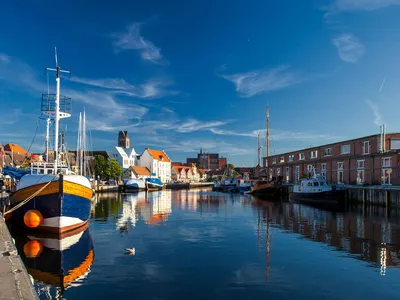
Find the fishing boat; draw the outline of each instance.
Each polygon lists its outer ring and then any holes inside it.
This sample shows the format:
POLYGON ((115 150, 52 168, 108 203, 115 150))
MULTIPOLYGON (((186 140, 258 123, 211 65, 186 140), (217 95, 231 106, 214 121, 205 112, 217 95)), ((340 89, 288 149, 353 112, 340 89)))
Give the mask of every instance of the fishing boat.
POLYGON ((245 192, 245 194, 251 194, 257 196, 278 196, 282 195, 283 190, 282 185, 278 182, 270 182, 266 180, 255 180, 253 185, 250 188, 250 190, 245 192))
POLYGON ((220 188, 222 191, 226 191, 233 190, 233 188, 236 188, 238 184, 238 181, 234 173, 234 170, 228 165, 225 169, 222 177, 220 183, 220 188))
POLYGON ((13 224, 25 226, 26 229, 32 229, 61 234, 85 225, 88 221, 90 217, 91 205, 93 193, 89 179, 84 176, 76 174, 70 170, 67 161, 63 161, 62 154, 59 148, 59 127, 60 119, 66 118, 71 116, 71 99, 60 95, 60 85, 61 73, 71 73, 60 69, 58 64, 57 53, 55 53, 56 63, 56 69, 47 68, 46 71, 55 71, 56 77, 56 94, 46 94, 42 95, 42 113, 51 117, 54 121, 54 160, 49 162, 48 155, 49 127, 49 121, 47 124, 46 145, 46 162, 39 158, 39 161, 31 163, 29 173, 22 176, 17 184, 15 193, 11 196, 11 207, 10 211, 13 224))
POLYGON ((156 177, 150 177, 145 179, 146 183, 147 190, 159 190, 163 188, 164 186, 164 185, 160 179, 156 177))
POLYGON ((85 281, 91 269, 94 259, 94 247, 90 233, 86 225, 77 230, 68 232, 63 238, 56 237, 37 232, 31 235, 15 235, 15 243, 19 254, 28 272, 33 278, 35 282, 35 288, 38 295, 47 294, 53 289, 58 296, 54 299, 61 299, 61 296, 67 289, 79 286, 85 281))
POLYGON ((309 178, 303 178, 299 184, 294 185, 293 191, 290 195, 290 199, 294 201, 298 201, 314 203, 337 203, 344 198, 344 190, 338 189, 332 186, 328 185, 326 179, 319 174, 316 174, 314 169, 313 176, 309 178))

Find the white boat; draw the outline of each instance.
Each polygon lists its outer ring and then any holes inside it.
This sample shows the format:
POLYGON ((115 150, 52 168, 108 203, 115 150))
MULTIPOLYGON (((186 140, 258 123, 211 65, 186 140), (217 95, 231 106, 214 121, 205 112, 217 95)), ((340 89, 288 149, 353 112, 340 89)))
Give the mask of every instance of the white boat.
POLYGON ((337 203, 343 198, 344 194, 344 190, 338 190, 329 185, 324 177, 319 174, 315 174, 315 169, 312 177, 302 179, 299 184, 294 185, 293 190, 290 196, 290 200, 299 201, 314 203, 337 203))
MULTIPOLYGON (((71 104, 69 98, 63 97, 60 101, 60 85, 61 73, 69 73, 69 71, 61 70, 58 64, 56 55, 56 68, 47 70, 56 72, 56 94, 48 94, 42 96, 42 112, 54 120, 54 162, 45 162, 41 161, 31 164, 30 172, 22 177, 19 181, 16 187, 16 191, 11 198, 12 221, 17 224, 43 231, 55 233, 60 235, 68 231, 84 226, 89 221, 93 193, 89 179, 81 175, 77 175, 69 169, 67 163, 62 161, 59 148, 59 120, 71 116, 71 104), (34 218, 38 222, 29 222, 29 216, 33 215, 40 217, 34 218)), ((46 142, 48 146, 49 134, 49 127, 47 127, 46 142)), ((49 147, 46 147, 46 157, 48 157, 47 152, 49 147)))
POLYGON ((140 178, 141 179, 135 178, 131 178, 127 180, 124 185, 125 186, 125 190, 126 192, 133 191, 146 190, 146 182, 144 179, 140 178))

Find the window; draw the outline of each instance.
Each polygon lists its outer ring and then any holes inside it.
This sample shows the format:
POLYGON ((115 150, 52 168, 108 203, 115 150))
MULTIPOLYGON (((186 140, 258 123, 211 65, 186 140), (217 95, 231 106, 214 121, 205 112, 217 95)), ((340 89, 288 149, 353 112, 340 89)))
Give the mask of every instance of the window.
POLYGON ((365 180, 365 171, 363 170, 357 170, 357 184, 364 184, 365 180))
POLYGON ((326 163, 321 163, 321 171, 325 171, 326 169, 326 163))
POLYGON ((295 161, 294 160, 294 155, 289 155, 289 162, 295 161))
POLYGON ((350 152, 350 144, 345 144, 347 145, 341 145, 340 148, 340 154, 349 154, 350 152))
POLYGON ((284 156, 280 157, 280 163, 284 163, 285 161, 284 156))
POLYGON ((305 157, 304 153, 299 153, 299 160, 304 160, 305 158, 305 157))
POLYGON ((277 171, 277 176, 280 176, 281 174, 281 168, 278 168, 277 171))
POLYGON ((272 163, 272 164, 276 164, 276 158, 273 158, 272 163))
POLYGON ((307 168, 308 172, 311 172, 313 168, 313 165, 307 165, 307 168))
POLYGON ((317 150, 313 150, 312 152, 311 150, 311 158, 317 158, 318 151, 317 150))
POLYGON ((332 148, 325 148, 324 151, 324 156, 332 156, 332 148))
POLYGON ((307 186, 308 184, 308 186, 312 186, 312 182, 308 182, 307 186))
POLYGON ((386 169, 382 169, 382 185, 390 185, 391 183, 391 177, 392 169, 388 168, 386 169))
POLYGON ((344 168, 344 163, 342 162, 338 162, 337 165, 337 169, 339 169, 343 170, 344 168))
POLYGON ((386 168, 391 167, 391 159, 390 157, 388 158, 382 158, 382 168, 386 168))
POLYGON ((399 150, 400 148, 400 139, 397 139, 394 138, 390 139, 390 149, 393 150, 399 150))
POLYGON ((295 175, 296 181, 299 181, 300 177, 300 167, 298 166, 296 166, 295 171, 295 175))
POLYGON ((313 186, 319 186, 318 182, 313 182, 313 186))
POLYGON ((365 167, 365 161, 363 160, 357 160, 357 169, 364 169, 365 167))
POLYGON ((364 141, 362 144, 362 148, 363 154, 370 154, 370 141, 364 141))
POLYGON ((124 163, 123 161, 124 165, 126 165, 128 164, 128 160, 126 159, 124 159, 124 163))

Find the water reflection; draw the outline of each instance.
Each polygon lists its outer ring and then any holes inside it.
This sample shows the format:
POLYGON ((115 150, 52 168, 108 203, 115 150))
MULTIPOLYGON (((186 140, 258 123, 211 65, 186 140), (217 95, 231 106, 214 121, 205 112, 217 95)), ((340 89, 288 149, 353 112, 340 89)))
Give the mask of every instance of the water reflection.
POLYGON ((28 272, 33 278, 35 282, 35 289, 40 297, 46 299, 60 299, 66 289, 82 285, 85 281, 90 271, 94 258, 94 248, 89 230, 87 226, 80 229, 70 232, 61 239, 40 234, 24 235, 19 235, 14 237, 16 246, 28 272))
POLYGON ((385 275, 387 266, 400 266, 400 229, 399 222, 395 222, 396 218, 394 215, 390 220, 384 216, 374 215, 369 214, 364 210, 355 210, 348 212, 332 212, 305 205, 286 203, 288 202, 270 202, 258 200, 254 200, 253 204, 257 212, 262 212, 262 222, 272 226, 298 233, 304 237, 311 240, 324 243, 335 248, 337 250, 344 251, 350 254, 355 258, 370 262, 372 266, 381 268, 381 275, 385 275))

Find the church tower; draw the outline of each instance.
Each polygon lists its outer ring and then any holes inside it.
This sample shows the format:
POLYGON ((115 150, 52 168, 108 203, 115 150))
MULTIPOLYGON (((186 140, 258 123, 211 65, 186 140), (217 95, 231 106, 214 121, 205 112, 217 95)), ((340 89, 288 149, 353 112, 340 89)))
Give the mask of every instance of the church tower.
POLYGON ((120 131, 118 135, 118 147, 126 148, 130 148, 130 140, 127 131, 120 131))

